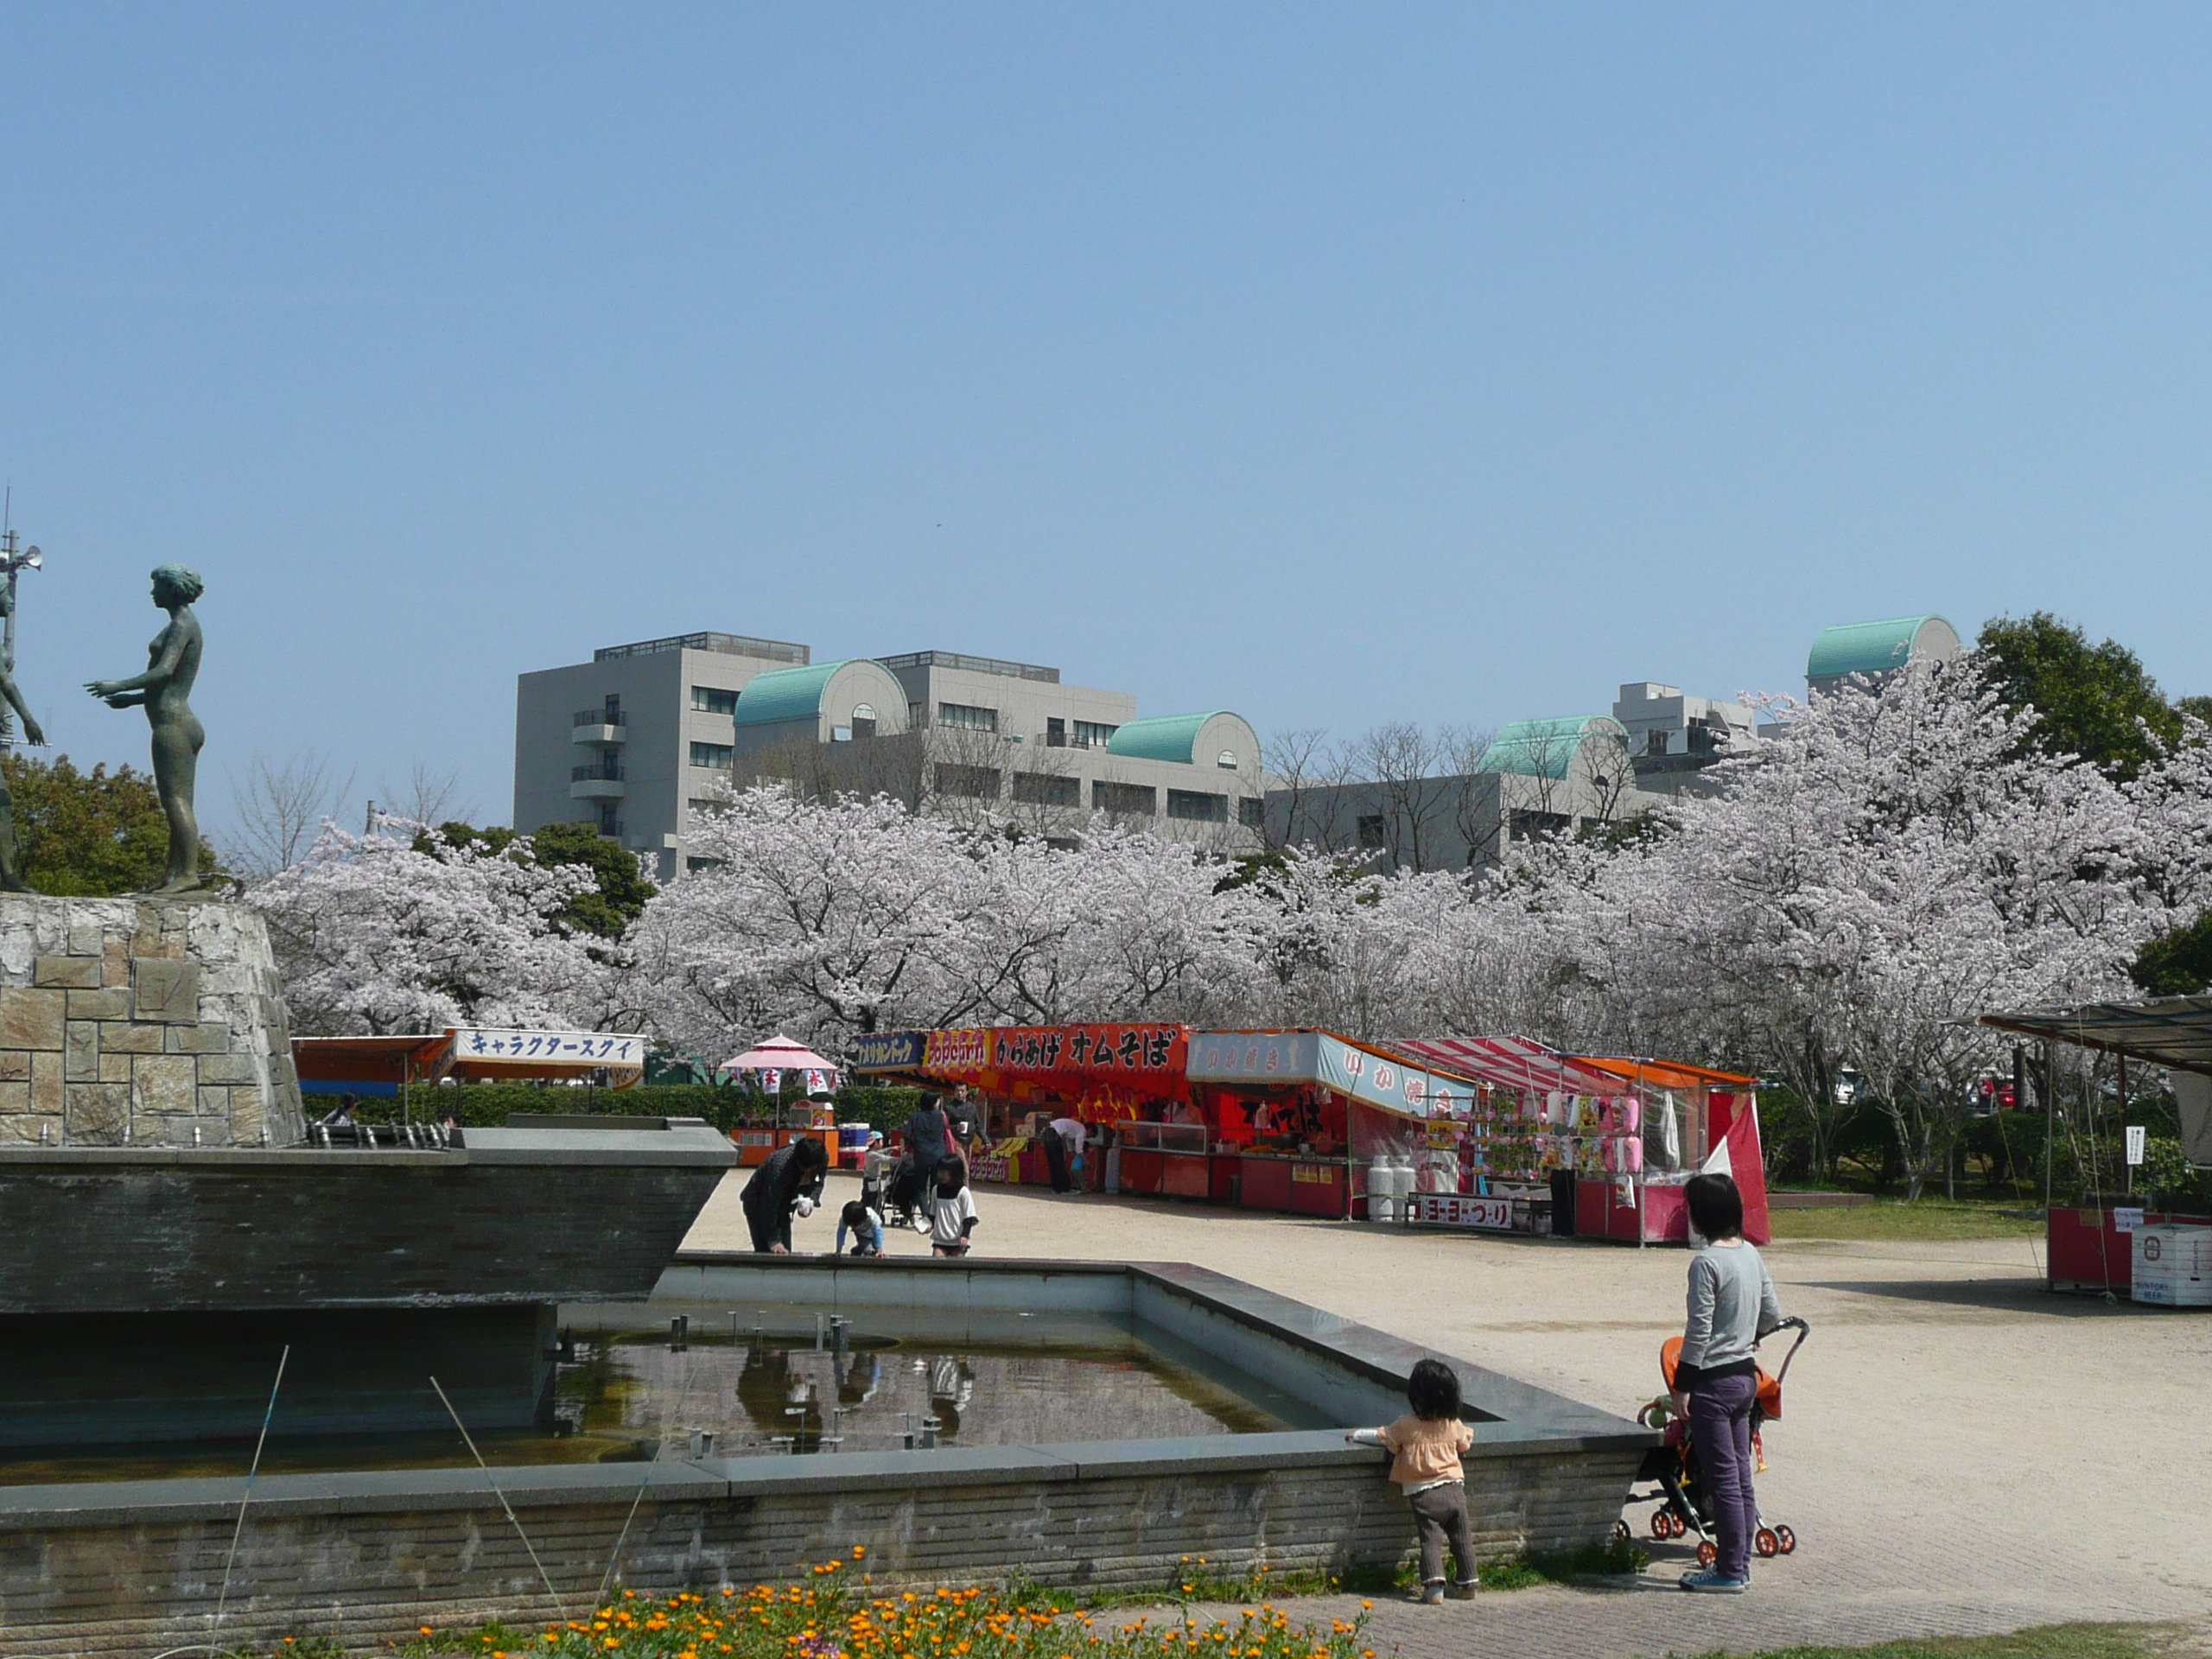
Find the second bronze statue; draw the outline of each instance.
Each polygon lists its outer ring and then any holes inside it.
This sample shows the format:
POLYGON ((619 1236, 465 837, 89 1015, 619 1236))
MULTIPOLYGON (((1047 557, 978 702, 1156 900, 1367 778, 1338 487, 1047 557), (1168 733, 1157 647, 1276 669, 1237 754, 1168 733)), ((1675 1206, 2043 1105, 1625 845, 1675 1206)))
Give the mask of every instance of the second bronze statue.
POLYGON ((86 689, 112 708, 145 707, 151 728, 153 773, 169 829, 166 880, 154 893, 167 894, 195 892, 203 887, 194 805, 197 756, 205 741, 204 728, 188 702, 201 658, 202 631, 190 607, 205 591, 201 577, 188 566, 160 566, 152 572, 152 602, 169 613, 169 623, 150 644, 149 670, 130 679, 91 682, 86 689))

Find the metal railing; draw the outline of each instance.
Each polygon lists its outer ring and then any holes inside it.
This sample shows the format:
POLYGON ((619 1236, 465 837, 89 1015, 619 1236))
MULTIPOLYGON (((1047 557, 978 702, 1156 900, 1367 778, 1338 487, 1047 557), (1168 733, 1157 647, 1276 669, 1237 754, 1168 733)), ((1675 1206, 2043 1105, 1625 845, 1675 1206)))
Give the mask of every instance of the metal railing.
POLYGON ((624 780, 626 776, 626 768, 617 761, 607 760, 572 767, 571 775, 572 783, 592 780, 624 780))
POLYGON ((626 726, 626 713, 620 709, 602 709, 579 710, 572 717, 572 728, 601 725, 619 727, 626 726))
POLYGON ((874 659, 894 672, 901 669, 938 667, 1050 683, 1060 683, 1060 671, 1056 668, 939 651, 920 651, 874 659))
POLYGON ((694 650, 758 658, 794 665, 807 665, 810 661, 810 649, 804 645, 711 632, 702 632, 597 649, 594 655, 594 661, 607 661, 677 650, 694 650))

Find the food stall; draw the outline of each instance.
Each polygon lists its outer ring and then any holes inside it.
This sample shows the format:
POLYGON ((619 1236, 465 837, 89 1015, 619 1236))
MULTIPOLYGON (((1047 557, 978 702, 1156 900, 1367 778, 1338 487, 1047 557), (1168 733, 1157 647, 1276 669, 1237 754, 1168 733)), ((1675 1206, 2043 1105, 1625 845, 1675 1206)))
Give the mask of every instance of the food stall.
MULTIPOLYGON (((765 1163, 776 1149, 809 1135, 822 1140, 833 1168, 841 1160, 841 1133, 830 1100, 838 1086, 839 1073, 834 1065, 800 1043, 779 1034, 731 1058, 718 1068, 718 1075, 728 1078, 752 1077, 769 1103, 778 1102, 786 1074, 799 1073, 810 1104, 806 1109, 807 1122, 732 1129, 729 1136, 738 1146, 741 1167, 765 1163)), ((864 1137, 858 1150, 866 1152, 864 1137)))
POLYGON ((1580 1065, 1618 1078, 1630 1091, 1643 1124, 1632 1186, 1618 1179, 1577 1186, 1576 1235, 1644 1243, 1688 1243, 1689 1227, 1682 1189, 1695 1173, 1728 1173, 1744 1198, 1745 1236, 1756 1245, 1771 1242, 1753 1077, 1674 1062, 1583 1055, 1580 1065))
POLYGON ((1767 1243, 1766 1205, 1751 1077, 1657 1061, 1568 1055, 1523 1037, 1395 1039, 1390 1051, 1465 1072, 1480 1084, 1464 1137, 1461 1160, 1471 1167, 1465 1192, 1482 1202, 1452 1204, 1424 1185, 1415 1218, 1443 1224, 1522 1225, 1520 1205, 1555 1234, 1641 1243, 1687 1240, 1687 1218, 1681 1188, 1695 1173, 1733 1173, 1745 1193, 1747 1237, 1767 1243))
MULTIPOLYGON (((357 1037, 302 1037, 293 1040, 294 1060, 303 1096, 353 1095, 363 1099, 397 1098, 403 1119, 426 1120, 435 1116, 435 1098, 417 1098, 416 1090, 451 1081, 588 1083, 619 1090, 634 1086, 642 1076, 649 1042, 641 1035, 528 1028, 453 1027, 441 1033, 357 1037)), ((549 1106, 557 1106, 559 1096, 549 1094, 549 1106)))
POLYGON ((2095 1152, 2101 1140, 2096 1122, 2082 1124, 2076 1140, 2092 1154, 2082 1191, 2054 1195, 2050 1157, 2063 1109, 2053 1082, 2053 1046, 2066 1046, 2117 1059, 2116 1093, 2124 1122, 2130 1100, 2128 1063, 2164 1069, 2175 1101, 2184 1159, 2193 1170, 2212 1167, 2212 997, 2200 995, 1983 1015, 1981 1024, 2039 1043, 2041 1054, 2032 1067, 2020 1057, 2018 1075, 2032 1076, 2044 1098, 2045 1158, 2046 1270, 2048 1288, 2164 1300, 2137 1291, 2135 1268, 2153 1238, 2171 1243, 2172 1229, 2212 1228, 2212 1215, 2165 1210, 2135 1191, 2132 1169, 2103 1166, 2095 1152))
POLYGON ((990 1150, 972 1160, 971 1177, 977 1181, 1042 1182, 1048 1179, 1045 1156, 1033 1134, 1052 1117, 1072 1117, 1103 1135, 1085 1160, 1086 1185, 1128 1192, 1205 1198, 1217 1194, 1217 1182, 1209 1126, 1194 1105, 1185 1072, 1189 1030, 1173 1023, 1091 1023, 1047 1027, 992 1027, 876 1034, 856 1044, 852 1059, 855 1071, 941 1087, 965 1082, 980 1098, 990 1150))
POLYGON ((1235 1198, 1243 1207, 1338 1217, 1364 1214, 1370 1169, 1407 1167, 1410 1182, 1416 1163, 1439 1185, 1448 1159, 1454 1192, 1462 1179, 1455 1151, 1478 1091, 1472 1081, 1329 1033, 1313 1030, 1200 1032, 1191 1037, 1189 1073, 1194 1102, 1215 1128, 1217 1147, 1236 1147, 1235 1198))

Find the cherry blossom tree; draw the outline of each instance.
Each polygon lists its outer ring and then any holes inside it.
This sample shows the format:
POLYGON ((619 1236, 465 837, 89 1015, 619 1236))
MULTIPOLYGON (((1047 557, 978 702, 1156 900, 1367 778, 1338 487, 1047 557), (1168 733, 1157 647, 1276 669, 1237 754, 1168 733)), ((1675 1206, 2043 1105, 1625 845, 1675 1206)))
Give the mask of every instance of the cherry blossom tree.
POLYGON ((457 847, 423 835, 421 824, 385 817, 359 836, 328 823, 305 858, 249 890, 245 899, 263 913, 270 929, 294 1030, 302 1035, 348 1035, 435 1031, 454 1024, 597 1026, 607 1000, 609 968, 556 925, 554 915, 593 883, 589 871, 573 866, 541 867, 530 861, 528 838, 518 838, 496 853, 481 842, 457 847))
POLYGON ((1554 916, 1580 977, 1611 1010, 1621 1033, 1643 1052, 1706 1054, 1783 1073, 1809 1100, 1821 1098, 1830 1068, 1846 1060, 1865 1075, 1897 1129, 1912 1193, 1949 1156, 1976 1073, 1998 1058, 1999 1039, 1975 1019, 1991 1010, 2119 993, 2122 969, 2152 919, 2128 873, 2138 830, 2122 793, 2092 766, 2027 752, 2028 715, 2008 712, 1972 664, 1897 675, 1878 687, 1849 686, 1795 712, 1785 736, 1726 766, 1718 798, 1682 804, 1678 830, 1586 869, 1586 880, 1553 882, 1554 916))

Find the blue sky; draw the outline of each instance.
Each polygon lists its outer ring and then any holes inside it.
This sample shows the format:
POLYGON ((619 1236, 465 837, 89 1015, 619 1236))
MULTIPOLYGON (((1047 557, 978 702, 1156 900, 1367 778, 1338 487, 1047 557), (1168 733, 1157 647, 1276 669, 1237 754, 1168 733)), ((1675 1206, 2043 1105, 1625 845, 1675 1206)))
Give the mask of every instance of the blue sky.
POLYGON ((1808 640, 1824 624, 1936 609, 1970 633, 1989 615, 2046 607, 2133 645, 2170 691, 2205 693, 2212 322, 2212 12, 2173 8, 1022 8, 0 7, 0 468, 49 568, 26 579, 19 677, 60 748, 143 765, 144 727, 75 689, 143 665, 148 567, 178 558, 207 575, 204 803, 219 830, 232 772, 310 743, 357 774, 357 798, 421 762, 452 769, 486 822, 509 813, 514 675, 625 640, 708 627, 808 641, 821 658, 938 646, 1059 664, 1070 680, 1135 691, 1145 713, 1234 707, 1263 728, 1503 720, 1605 709, 1620 680, 1798 691, 1808 640))

